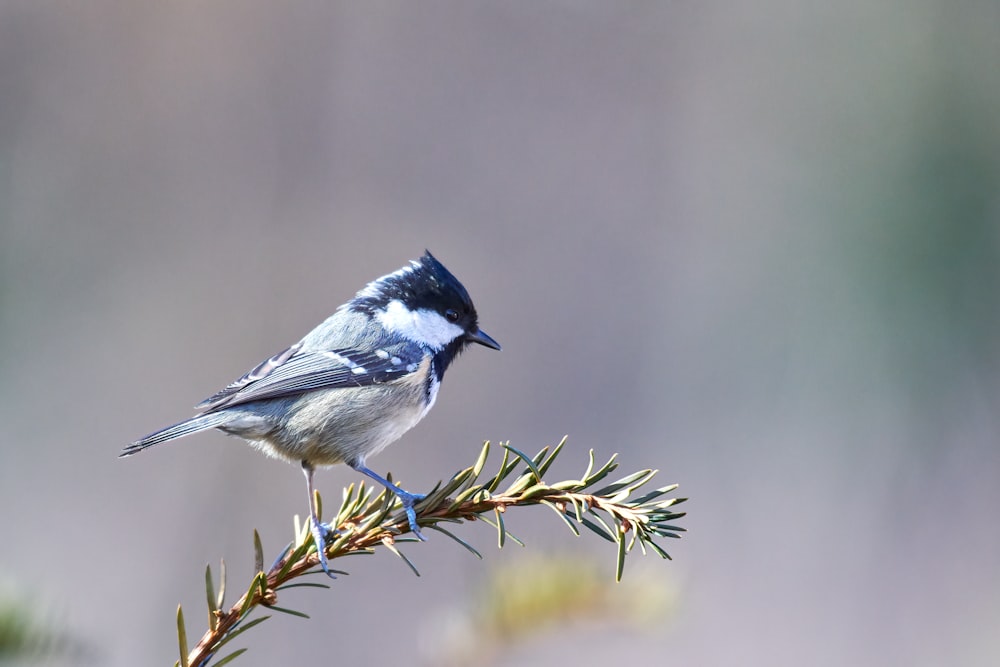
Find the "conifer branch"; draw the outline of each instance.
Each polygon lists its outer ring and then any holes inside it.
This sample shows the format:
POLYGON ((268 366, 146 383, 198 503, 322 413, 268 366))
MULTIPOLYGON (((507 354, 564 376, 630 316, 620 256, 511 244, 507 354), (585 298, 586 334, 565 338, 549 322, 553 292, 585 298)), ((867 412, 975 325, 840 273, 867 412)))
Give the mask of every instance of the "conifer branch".
MULTIPOLYGON (((547 484, 542 479, 566 443, 566 437, 554 448, 545 447, 532 458, 505 443, 498 472, 481 481, 491 445, 485 443, 475 464, 453 475, 447 483, 439 483, 416 507, 419 524, 447 536, 481 559, 477 550, 442 525, 481 520, 496 527, 500 548, 508 538, 520 542, 508 532, 503 518, 508 508, 542 504, 553 510, 574 534, 580 535, 580 525, 616 545, 616 579, 621 580, 626 555, 638 544, 644 555, 647 547, 663 558, 671 558, 655 539, 678 538, 684 529, 672 524, 685 513, 673 510, 684 498, 665 498, 677 485, 655 488, 632 500, 631 496, 650 481, 657 471, 644 469, 595 490, 595 486, 617 468, 616 455, 597 470, 592 449, 589 464, 582 478, 547 484), (498 490, 519 468, 523 468, 503 490, 498 490)), ((257 608, 308 618, 304 613, 277 605, 280 592, 293 587, 331 587, 325 583, 294 581, 304 575, 318 573, 319 559, 308 523, 295 518, 294 539, 282 552, 266 572, 260 536, 254 530, 254 559, 256 572, 241 598, 225 609, 225 564, 221 569, 220 587, 216 589, 210 567, 206 568, 205 582, 209 616, 208 629, 189 652, 182 610, 178 606, 179 667, 222 667, 246 651, 242 648, 212 662, 231 641, 272 616, 249 617, 257 608)), ((397 555, 419 576, 416 566, 397 548, 400 543, 416 542, 396 496, 383 489, 377 496, 365 483, 345 489, 341 505, 331 523, 341 533, 325 547, 329 561, 351 554, 370 554, 382 546, 397 555)))

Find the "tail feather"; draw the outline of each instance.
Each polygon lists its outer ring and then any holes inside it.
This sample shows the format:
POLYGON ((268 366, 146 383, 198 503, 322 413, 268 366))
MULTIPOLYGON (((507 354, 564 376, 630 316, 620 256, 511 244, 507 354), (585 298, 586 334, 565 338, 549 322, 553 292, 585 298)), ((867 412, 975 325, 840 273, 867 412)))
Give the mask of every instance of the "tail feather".
POLYGON ((198 416, 149 434, 125 447, 119 456, 123 457, 131 455, 152 446, 188 435, 219 426, 231 420, 232 416, 222 412, 215 412, 198 416))

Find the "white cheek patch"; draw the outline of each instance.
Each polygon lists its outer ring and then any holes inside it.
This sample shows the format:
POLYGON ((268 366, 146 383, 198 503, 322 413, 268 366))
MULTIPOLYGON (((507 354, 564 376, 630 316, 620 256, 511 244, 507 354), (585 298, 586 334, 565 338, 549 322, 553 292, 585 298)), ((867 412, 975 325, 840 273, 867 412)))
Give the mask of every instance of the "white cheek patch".
POLYGON ((377 312, 376 318, 382 326, 391 331, 417 343, 424 344, 436 349, 441 349, 464 334, 464 329, 450 322, 437 312, 424 309, 410 311, 400 300, 392 300, 385 309, 377 312))

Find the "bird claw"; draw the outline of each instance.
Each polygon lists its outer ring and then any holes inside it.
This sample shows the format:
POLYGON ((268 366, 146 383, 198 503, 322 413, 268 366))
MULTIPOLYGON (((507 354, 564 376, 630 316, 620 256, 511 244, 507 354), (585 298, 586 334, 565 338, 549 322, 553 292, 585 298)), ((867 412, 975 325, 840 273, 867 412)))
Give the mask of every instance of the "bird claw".
POLYGON ((406 514, 411 532, 421 541, 427 541, 427 539, 420 531, 416 518, 416 513, 414 507, 415 503, 423 499, 427 496, 420 494, 415 494, 404 491, 396 487, 392 487, 392 491, 396 494, 399 499, 406 514))
POLYGON ((326 547, 330 539, 341 535, 341 531, 337 530, 330 525, 322 523, 313 516, 311 519, 311 532, 317 551, 321 568, 330 578, 334 579, 338 578, 329 569, 326 553, 326 547))
POLYGON ((385 478, 380 476, 359 462, 347 462, 352 468, 378 482, 398 497, 406 514, 411 532, 421 541, 427 541, 427 538, 421 533, 418 525, 414 508, 414 504, 427 497, 425 495, 410 493, 395 485, 385 478))

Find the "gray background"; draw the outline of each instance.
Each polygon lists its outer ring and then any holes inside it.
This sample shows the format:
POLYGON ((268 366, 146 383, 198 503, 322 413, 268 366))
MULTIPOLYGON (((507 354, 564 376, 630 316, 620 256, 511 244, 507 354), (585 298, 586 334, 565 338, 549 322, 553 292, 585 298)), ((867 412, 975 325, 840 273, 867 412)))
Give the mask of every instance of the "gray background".
MULTIPOLYGON (((694 665, 995 664, 1000 646, 1000 450, 997 446, 1000 218, 1000 5, 994 2, 701 3, 697 2, 46 2, 5 0, 0 9, 0 585, 90 647, 69 664, 154 665, 175 660, 174 613, 184 603, 193 635, 203 628, 203 567, 225 556, 235 587, 249 576, 252 528, 260 529, 269 555, 287 539, 292 515, 306 510, 301 474, 214 432, 117 461, 119 447, 146 432, 189 415, 191 405, 298 338, 364 284, 429 248, 466 283, 502 353, 472 349, 455 365, 429 418, 371 464, 418 491, 474 460, 483 439, 508 439, 526 451, 572 436, 556 476, 580 474, 588 448, 619 453, 626 472, 651 465, 693 499, 673 564, 647 560, 674 598, 672 612, 646 629, 624 629, 595 620, 518 644, 498 664, 541 664, 556 659, 694 665)), ((480 562, 442 536, 407 551, 424 573, 417 580, 388 553, 354 561, 332 591, 298 592, 285 603, 312 614, 310 622, 280 616, 247 635, 245 664, 432 662, 440 615, 458 607, 493 568, 545 553, 593 556, 611 577, 614 548, 593 537, 574 540, 546 510, 507 517, 529 549, 496 553, 489 528, 467 527, 487 561, 480 562)), ((339 467, 317 477, 328 499, 358 476, 339 467)))

